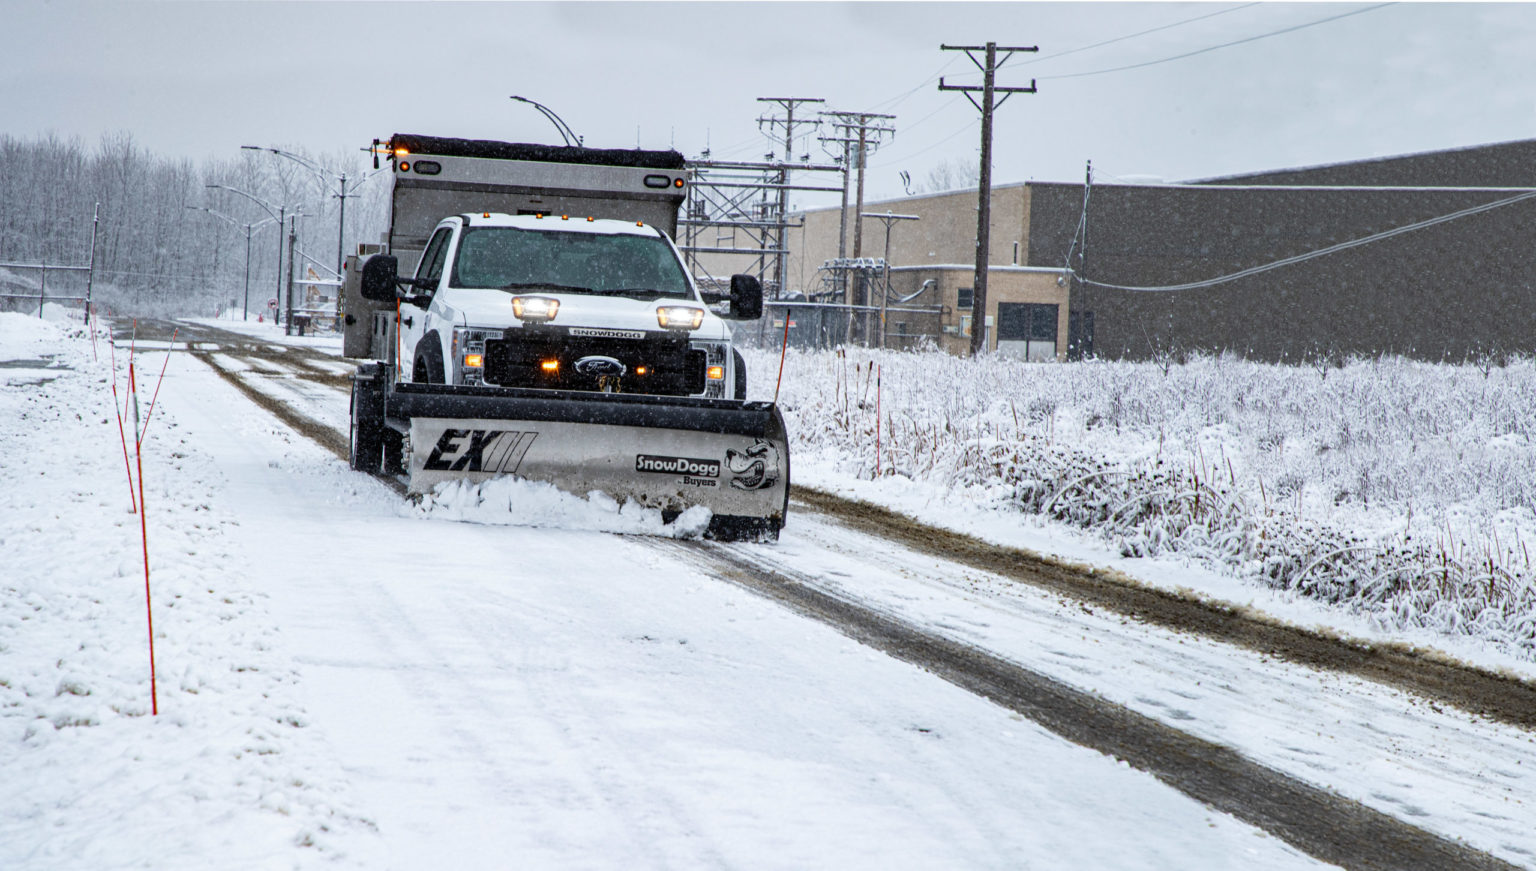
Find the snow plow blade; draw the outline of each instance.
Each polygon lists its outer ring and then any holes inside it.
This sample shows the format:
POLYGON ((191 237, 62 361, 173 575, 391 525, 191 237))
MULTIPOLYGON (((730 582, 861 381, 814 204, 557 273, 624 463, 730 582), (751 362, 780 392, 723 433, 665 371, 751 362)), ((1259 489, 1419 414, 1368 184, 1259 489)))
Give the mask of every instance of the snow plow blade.
POLYGON ((669 518, 693 506, 707 506, 714 514, 708 534, 717 538, 776 538, 786 518, 789 484, 788 446, 783 416, 773 403, 663 396, 396 383, 386 396, 385 415, 389 427, 408 436, 409 454, 404 457, 410 493, 427 493, 438 483, 455 480, 481 481, 507 474, 548 483, 581 497, 594 490, 660 510, 669 518))

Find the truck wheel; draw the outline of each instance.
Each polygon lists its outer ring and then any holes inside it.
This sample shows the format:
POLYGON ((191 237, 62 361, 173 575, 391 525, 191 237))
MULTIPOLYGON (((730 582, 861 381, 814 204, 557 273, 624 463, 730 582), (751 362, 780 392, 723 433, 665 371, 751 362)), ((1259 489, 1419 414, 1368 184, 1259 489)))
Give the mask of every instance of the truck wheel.
POLYGON ((735 371, 734 385, 735 389, 735 399, 745 401, 747 388, 747 374, 745 361, 739 350, 732 349, 735 371))
POLYGON ((349 461, 352 469, 375 474, 381 470, 384 447, 384 412, 385 384, 379 363, 359 365, 354 377, 352 390, 349 461))
POLYGON ((382 445, 383 453, 383 471, 387 475, 399 473, 406 471, 404 461, 404 436, 398 432, 386 426, 383 431, 382 445))

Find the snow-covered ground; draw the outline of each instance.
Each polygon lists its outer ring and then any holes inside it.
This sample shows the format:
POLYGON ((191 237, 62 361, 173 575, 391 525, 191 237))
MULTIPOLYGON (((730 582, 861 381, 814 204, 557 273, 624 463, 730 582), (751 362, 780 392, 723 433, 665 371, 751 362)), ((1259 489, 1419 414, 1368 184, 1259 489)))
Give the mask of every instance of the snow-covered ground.
MULTIPOLYGON (((0 868, 875 867, 1311 868, 1316 864, 1273 838, 1195 803, 1149 776, 1068 743, 1002 709, 671 559, 644 538, 610 534, 617 507, 553 498, 538 513, 557 527, 508 523, 528 519, 453 498, 416 508, 275 421, 194 359, 173 354, 145 444, 144 468, 160 713, 150 717, 144 569, 112 397, 113 369, 78 328, 0 314, 0 542, 7 556, 0 601, 0 868)), ((945 566, 919 566, 823 522, 796 516, 774 552, 845 592, 1241 750, 1276 767, 1511 861, 1536 866, 1536 834, 1530 830, 1536 750, 1528 733, 1426 708, 1399 694, 1096 615, 945 566)), ((832 451, 808 447, 795 459, 798 479, 977 527, 988 535, 1098 563, 1122 559, 1099 538, 1031 521, 916 478, 863 479, 832 451)), ((1311 602, 1288 603, 1212 571, 1183 569, 1169 558, 1124 560, 1132 570, 1325 619, 1333 613, 1311 602)), ((145 398, 168 355, 142 351, 135 360, 145 398)), ((1464 652, 1497 662, 1502 654, 1469 645, 1464 652)))

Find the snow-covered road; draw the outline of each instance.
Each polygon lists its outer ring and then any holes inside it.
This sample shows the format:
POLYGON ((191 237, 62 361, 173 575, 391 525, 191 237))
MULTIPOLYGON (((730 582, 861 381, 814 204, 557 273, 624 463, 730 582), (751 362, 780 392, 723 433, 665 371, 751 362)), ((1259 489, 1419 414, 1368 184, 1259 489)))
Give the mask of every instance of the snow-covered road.
MULTIPOLYGON (((405 506, 396 494, 275 421, 207 367, 182 354, 174 357, 145 454, 152 565, 156 569, 161 718, 147 717, 141 568, 107 387, 109 370, 89 363, 87 341, 44 335, 79 360, 36 386, 11 369, 0 399, 7 456, 30 455, 42 475, 11 466, 4 479, 0 540, 15 557, 0 606, 0 867, 690 867, 1285 868, 1317 865, 1277 839, 1198 804, 1155 778, 1063 740, 1005 709, 716 578, 644 538, 523 525, 452 522, 405 506)), ((883 544, 802 513, 764 553, 837 594, 1000 655, 1429 830, 1521 865, 1536 865, 1531 819, 1536 751, 1530 733, 1423 706, 1398 693, 1110 616, 883 544)), ((346 415, 344 394, 281 384, 263 388, 327 425, 346 415)), ((36 352, 10 323, 0 348, 20 358, 36 352)), ((141 354, 141 369, 158 371, 163 355, 141 354)))

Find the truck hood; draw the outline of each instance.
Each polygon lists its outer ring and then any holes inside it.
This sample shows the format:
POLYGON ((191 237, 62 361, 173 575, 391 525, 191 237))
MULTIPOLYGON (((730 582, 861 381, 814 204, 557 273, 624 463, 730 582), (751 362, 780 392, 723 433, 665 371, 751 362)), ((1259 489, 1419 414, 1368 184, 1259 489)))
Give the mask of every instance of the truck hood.
MULTIPOLYGON (((704 308, 706 312, 702 325, 690 333, 690 338, 719 341, 728 340, 730 333, 726 323, 700 302, 669 298, 647 301, 629 298, 566 293, 528 293, 534 295, 558 299, 561 303, 554 325, 652 331, 658 330, 657 308, 670 305, 683 305, 704 308)), ((441 292, 433 304, 451 311, 452 320, 458 325, 492 328, 520 327, 522 323, 512 314, 511 293, 497 290, 451 288, 441 292)))

